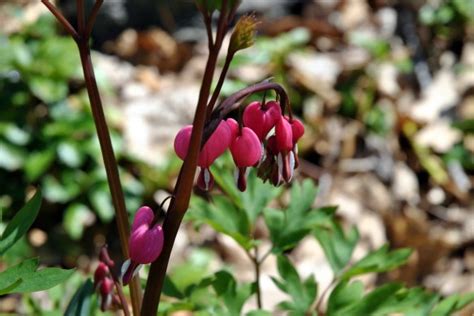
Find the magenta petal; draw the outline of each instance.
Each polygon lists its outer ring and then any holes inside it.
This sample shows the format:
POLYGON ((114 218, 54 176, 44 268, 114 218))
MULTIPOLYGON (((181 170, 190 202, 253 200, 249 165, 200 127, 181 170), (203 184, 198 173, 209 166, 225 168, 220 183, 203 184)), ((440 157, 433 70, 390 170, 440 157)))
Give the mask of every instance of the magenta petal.
POLYGON ((156 260, 160 254, 162 250, 164 241, 164 237, 162 227, 158 225, 156 225, 150 229, 147 225, 142 225, 132 232, 129 245, 130 249, 130 256, 131 260, 137 262, 141 264, 147 264, 152 262, 156 260))
POLYGON ((293 137, 293 143, 296 144, 296 143, 303 135, 305 130, 304 126, 301 121, 297 119, 293 119, 290 124, 291 124, 293 137))
POLYGON ((188 125, 181 129, 176 136, 174 142, 174 148, 176 153, 180 159, 184 160, 186 157, 189 147, 192 130, 192 125, 188 125))
POLYGON ((276 124, 279 120, 282 115, 281 108, 279 103, 275 101, 270 101, 265 104, 265 129, 267 134, 276 124))
POLYGON ((231 131, 231 139, 232 141, 238 136, 239 132, 239 124, 236 120, 232 118, 228 118, 226 121, 227 124, 231 131))
POLYGON ((276 146, 279 152, 287 152, 293 149, 293 138, 292 129, 291 125, 286 118, 282 117, 281 118, 276 125, 275 132, 276 142, 276 146))
POLYGON ((265 130, 265 120, 264 113, 261 108, 261 102, 251 102, 245 109, 243 113, 243 122, 245 126, 253 130, 257 135, 259 139, 263 141, 266 135, 265 130))
POLYGON ((208 168, 217 158, 225 152, 231 143, 232 131, 231 129, 225 121, 221 121, 219 125, 203 147, 203 148, 199 156, 198 166, 208 168))
POLYGON ((246 167, 255 165, 260 159, 262 155, 262 149, 260 141, 254 131, 247 127, 242 128, 241 135, 236 137, 232 143, 230 147, 233 159, 237 167, 246 167))
POLYGON ((154 214, 152 210, 152 209, 147 206, 141 206, 137 211, 134 218, 131 229, 132 232, 142 225, 150 225, 154 218, 154 214))

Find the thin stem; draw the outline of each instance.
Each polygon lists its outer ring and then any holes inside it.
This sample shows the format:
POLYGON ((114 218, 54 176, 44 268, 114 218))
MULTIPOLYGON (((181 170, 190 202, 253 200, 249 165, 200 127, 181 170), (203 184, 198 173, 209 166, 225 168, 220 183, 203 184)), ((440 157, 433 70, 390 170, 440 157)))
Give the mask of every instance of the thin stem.
POLYGON ((317 314, 322 314, 321 310, 320 312, 321 305, 325 297, 330 289, 338 282, 338 278, 334 278, 331 282, 325 289, 321 294, 321 295, 312 305, 309 310, 310 311, 316 310, 319 313, 317 314))
POLYGON ((188 208, 191 195, 194 183, 194 177, 197 167, 197 161, 200 150, 206 115, 206 107, 209 96, 213 76, 216 66, 219 49, 222 43, 216 39, 216 42, 208 57, 199 96, 198 103, 195 114, 189 149, 181 169, 173 195, 176 197, 173 199, 165 218, 163 225, 164 237, 164 244, 162 252, 156 261, 151 264, 150 270, 145 291, 141 315, 144 316, 155 316, 159 306, 160 298, 164 280, 171 253, 178 230, 185 213, 188 208))
POLYGON ((210 15, 209 13, 206 2, 204 2, 204 9, 200 9, 201 12, 203 16, 208 40, 208 45, 209 51, 211 51, 214 45, 214 41, 212 31, 212 12, 210 15))
POLYGON ((101 6, 102 5, 104 0, 96 0, 95 4, 94 5, 87 21, 86 29, 85 34, 86 34, 86 38, 90 38, 96 19, 101 6))
POLYGON ((56 18, 60 23, 73 39, 77 42, 79 38, 79 36, 75 29, 73 27, 62 14, 53 4, 48 1, 50 0, 41 0, 42 2, 50 11, 56 18))
MULTIPOLYGON (((124 197, 119 176, 117 165, 108 129, 94 72, 91 59, 90 50, 87 39, 83 38, 78 45, 87 89, 99 141, 106 171, 109 187, 111 194, 116 216, 120 242, 123 255, 127 258, 129 257, 128 241, 129 235, 129 224, 126 210, 124 197)), ((134 278, 130 285, 133 310, 137 316, 139 313, 141 302, 141 291, 138 278, 134 278)))
POLYGON ((84 0, 76 0, 77 14, 77 18, 78 32, 81 38, 82 36, 83 38, 85 27, 85 19, 84 4, 84 0))
POLYGON ((217 100, 219 96, 228 71, 230 65, 232 60, 235 53, 228 53, 226 57, 226 59, 217 84, 207 108, 207 118, 210 118, 212 111, 217 100))
POLYGON ((270 90, 274 90, 281 98, 280 105, 284 114, 285 109, 289 108, 289 99, 283 87, 277 83, 264 81, 248 87, 241 90, 231 95, 215 108, 206 126, 203 137, 203 143, 204 145, 214 131, 218 126, 221 120, 230 112, 234 110, 240 106, 240 102, 253 93, 270 90))
POLYGON ((255 253, 254 262, 255 272, 256 292, 257 301, 257 305, 260 310, 263 306, 262 302, 262 298, 260 282, 260 268, 261 262, 263 262, 258 259, 258 247, 255 247, 255 253))
POLYGON ((130 313, 128 303, 123 292, 122 286, 120 282, 114 277, 114 281, 116 289, 117 289, 117 293, 119 297, 120 301, 122 305, 122 308, 124 312, 125 316, 130 316, 130 313))

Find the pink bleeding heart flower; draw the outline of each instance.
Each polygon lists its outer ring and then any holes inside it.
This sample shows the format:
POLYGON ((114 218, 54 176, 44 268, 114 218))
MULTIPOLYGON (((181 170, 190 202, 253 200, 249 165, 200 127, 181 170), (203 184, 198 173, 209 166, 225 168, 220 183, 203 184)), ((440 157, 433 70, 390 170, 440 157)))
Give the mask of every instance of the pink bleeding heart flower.
MULTIPOLYGON (((212 188, 214 180, 209 168, 216 159, 223 154, 230 144, 232 139, 232 133, 228 125, 225 121, 221 121, 217 128, 210 137, 202 149, 198 158, 198 165, 201 169, 199 174, 197 183, 200 188, 204 190, 208 190, 212 188)), ((185 160, 189 147, 193 125, 188 125, 180 130, 177 135, 174 142, 174 149, 179 158, 185 160)))
POLYGON ((293 144, 292 155, 293 153, 295 163, 294 164, 294 168, 297 168, 299 165, 298 150, 297 143, 300 138, 304 135, 305 130, 304 126, 300 120, 296 119, 291 119, 290 122, 292 128, 293 140, 293 144))
POLYGON ((290 181, 293 175, 294 163, 294 155, 292 151, 294 147, 293 140, 293 134, 291 125, 286 117, 281 117, 281 118, 276 125, 275 130, 275 136, 276 148, 278 152, 277 157, 277 161, 279 173, 283 176, 283 178, 286 182, 290 181))
POLYGON ((254 131, 262 143, 270 131, 275 125, 279 120, 281 116, 281 109, 279 103, 275 101, 269 101, 263 105, 259 102, 253 102, 248 105, 245 109, 243 115, 243 120, 244 126, 248 127, 254 131))
POLYGON ((231 142, 230 149, 233 159, 238 169, 237 180, 237 185, 240 191, 245 191, 246 187, 246 168, 258 163, 262 155, 262 147, 259 139, 253 130, 247 127, 240 128, 238 124, 234 119, 231 118, 226 121, 232 131, 233 141, 231 142))
POLYGON ((100 307, 103 312, 104 312, 109 309, 113 301, 114 283, 112 279, 108 277, 105 277, 100 284, 99 290, 100 298, 100 307))
POLYGON ((153 211, 148 206, 142 206, 136 213, 131 229, 131 233, 129 241, 129 245, 130 259, 126 261, 122 267, 122 271, 123 275, 122 279, 124 284, 128 284, 133 276, 138 270, 140 265, 150 263, 156 260, 160 254, 162 250, 164 242, 164 236, 162 227, 154 222, 155 218, 153 211))
POLYGON ((109 275, 109 269, 107 265, 103 262, 99 262, 99 264, 96 269, 94 273, 94 288, 98 288, 103 280, 109 275))

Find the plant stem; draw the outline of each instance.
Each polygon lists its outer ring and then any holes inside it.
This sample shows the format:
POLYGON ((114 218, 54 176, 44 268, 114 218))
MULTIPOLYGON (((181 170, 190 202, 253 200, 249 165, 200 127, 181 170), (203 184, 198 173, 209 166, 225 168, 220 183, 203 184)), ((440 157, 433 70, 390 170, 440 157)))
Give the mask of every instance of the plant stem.
POLYGON ((228 53, 226 57, 226 59, 217 84, 207 108, 207 113, 205 117, 210 118, 213 108, 217 100, 221 90, 224 82, 231 62, 234 55, 234 53, 228 53))
POLYGON ((60 23, 73 39, 77 42, 79 36, 76 31, 72 26, 59 11, 54 5, 47 0, 41 0, 42 2, 50 11, 56 18, 60 23))
POLYGON ((257 299, 257 305, 259 309, 262 309, 263 306, 262 301, 261 289, 260 282, 260 266, 262 262, 262 261, 259 260, 258 255, 258 247, 256 247, 255 250, 254 264, 255 268, 256 295, 257 299))
POLYGON ((145 291, 141 315, 144 316, 155 316, 158 309, 163 284, 166 273, 170 255, 172 250, 177 233, 183 217, 188 207, 194 183, 194 177, 197 167, 197 161, 200 150, 206 115, 206 106, 210 93, 210 89, 218 55, 218 50, 216 47, 221 47, 221 42, 216 42, 209 55, 204 74, 194 119, 190 143, 187 156, 182 166, 173 194, 175 197, 171 203, 163 224, 164 238, 164 246, 162 252, 157 260, 151 264, 150 270, 145 291))
MULTIPOLYGON (((120 242, 123 255, 128 259, 129 253, 128 245, 129 231, 129 224, 126 210, 124 197, 119 176, 118 169, 103 109, 92 64, 89 45, 85 39, 78 41, 78 44, 83 71, 92 111, 106 171, 109 186, 115 211, 120 242)), ((134 278, 130 285, 133 310, 135 315, 139 314, 141 302, 141 291, 138 278, 134 278)))

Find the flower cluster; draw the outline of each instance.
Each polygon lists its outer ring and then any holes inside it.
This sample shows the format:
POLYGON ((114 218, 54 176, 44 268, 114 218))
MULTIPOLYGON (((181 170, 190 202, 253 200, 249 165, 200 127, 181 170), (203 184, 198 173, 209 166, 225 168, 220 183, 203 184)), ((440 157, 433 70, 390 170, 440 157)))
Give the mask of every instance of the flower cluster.
POLYGON ((112 274, 111 273, 111 269, 115 264, 113 260, 111 260, 107 252, 107 249, 104 247, 101 251, 99 263, 95 271, 94 276, 94 287, 99 295, 100 307, 102 311, 108 310, 113 304, 120 305, 120 301, 117 296, 114 292, 114 286, 115 286, 112 274))
MULTIPOLYGON (((244 110, 241 124, 231 118, 221 122, 202 148, 198 158, 198 165, 200 169, 197 184, 202 190, 208 190, 212 188, 214 182, 213 177, 209 169, 213 162, 229 148, 237 168, 236 177, 237 187, 243 192, 246 188, 246 172, 248 167, 258 167, 258 174, 264 181, 269 180, 275 185, 291 181, 294 169, 298 166, 297 151, 297 142, 304 133, 304 126, 299 120, 283 115, 280 105, 277 101, 270 101, 263 104, 259 102, 254 102, 248 105, 244 110), (268 137, 273 129, 275 134, 268 137)), ((179 131, 174 142, 175 153, 184 161, 188 152, 193 125, 188 125, 179 131)))
POLYGON ((139 270, 143 264, 148 264, 156 260, 160 254, 162 250, 164 242, 164 236, 162 227, 155 222, 155 216, 151 208, 144 206, 138 209, 131 227, 131 233, 129 241, 129 247, 130 257, 122 266, 122 281, 125 285, 129 283, 131 279, 139 270))

